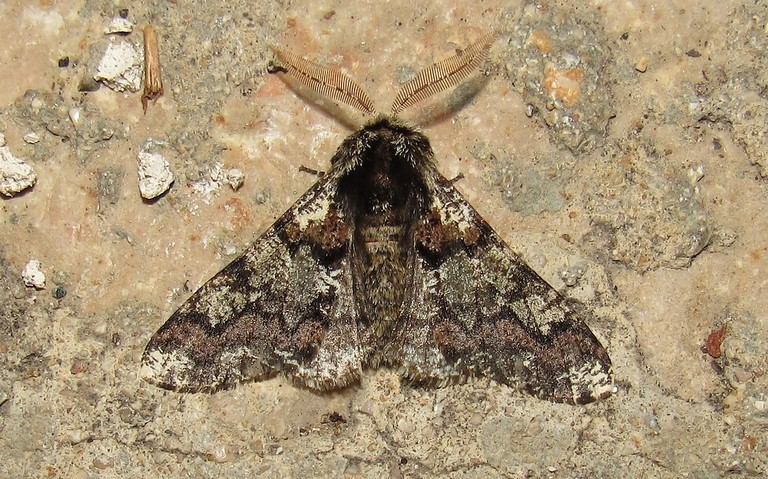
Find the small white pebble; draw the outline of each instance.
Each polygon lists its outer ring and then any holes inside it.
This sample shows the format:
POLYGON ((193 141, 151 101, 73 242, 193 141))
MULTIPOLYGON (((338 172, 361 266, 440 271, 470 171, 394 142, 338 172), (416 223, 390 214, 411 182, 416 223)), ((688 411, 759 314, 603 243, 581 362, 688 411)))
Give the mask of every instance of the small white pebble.
POLYGON ((227 450, 225 446, 217 446, 214 451, 209 455, 213 462, 219 463, 223 463, 229 461, 229 455, 227 454, 227 450))
POLYGON ((704 174, 704 165, 698 165, 697 167, 693 167, 689 168, 687 173, 690 183, 694 184, 703 178, 704 174))
POLYGON ((635 70, 641 73, 643 73, 647 71, 648 65, 648 60, 646 57, 642 57, 641 59, 636 62, 634 66, 635 70))
POLYGON ((88 438, 88 434, 82 430, 72 430, 62 433, 67 438, 70 443, 74 444, 78 444, 82 442, 88 438))
POLYGON ((93 464, 95 468, 100 469, 107 469, 113 465, 113 460, 108 456, 102 454, 98 456, 93 459, 93 464))
POLYGON ((569 267, 562 269, 559 273, 561 279, 565 285, 571 287, 575 286, 584 274, 587 268, 582 264, 578 263, 569 267))
POLYGON ((110 44, 99 63, 94 79, 103 83, 110 88, 116 91, 121 91, 129 90, 135 92, 139 91, 141 84, 141 75, 143 70, 142 61, 143 56, 139 52, 133 44, 127 41, 121 41, 119 42, 110 44))
POLYGON ((244 173, 239 169, 236 168, 225 170, 221 164, 217 163, 212 169, 210 174, 211 180, 215 183, 214 187, 218 188, 223 184, 227 184, 235 191, 241 187, 244 181, 245 177, 244 173))
POLYGON ((34 132, 30 132, 26 134, 25 134, 23 138, 26 143, 31 144, 35 144, 40 142, 40 137, 34 132))
POLYGON ((134 23, 127 19, 118 16, 113 18, 105 28, 103 33, 107 35, 110 34, 131 33, 134 27, 134 23))
POLYGON ((400 419, 397 426, 400 432, 404 433, 405 434, 411 434, 415 431, 415 427, 414 423, 409 420, 405 419, 400 419))
POLYGON ((139 187, 142 197, 146 199, 152 199, 158 197, 169 189, 174 179, 168 163, 163 156, 157 153, 142 152, 138 153, 138 167, 139 187))
POLYGON ((27 263, 22 272, 22 279, 25 285, 29 287, 33 287, 37 289, 45 289, 45 274, 41 270, 42 265, 40 261, 36 259, 32 259, 27 263))
POLYGON ((32 167, 20 159, 15 157, 7 146, 0 146, 0 194, 10 197, 34 185, 37 179, 36 175, 32 167))
POLYGON ((93 331, 98 335, 102 335, 106 334, 108 327, 106 322, 100 322, 94 326, 93 331))
POLYGON ((75 127, 76 129, 79 125, 81 116, 81 112, 80 108, 74 107, 73 107, 69 109, 68 114, 70 119, 72 123, 75 127))
POLYGON ((6 140, 4 134, 0 133, 0 147, 2 147, 6 146, 6 140))
POLYGON ((241 187, 244 182, 245 176, 243 172, 240 169, 234 168, 227 171, 225 179, 231 188, 236 191, 241 187))

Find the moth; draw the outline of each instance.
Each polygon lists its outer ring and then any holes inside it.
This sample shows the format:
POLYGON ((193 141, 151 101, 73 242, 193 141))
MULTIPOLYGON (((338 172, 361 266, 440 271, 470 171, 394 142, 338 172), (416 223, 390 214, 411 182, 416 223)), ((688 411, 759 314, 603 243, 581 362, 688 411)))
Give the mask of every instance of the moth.
POLYGON ((143 29, 144 45, 144 72, 143 93, 141 99, 143 110, 145 115, 147 110, 149 101, 156 101, 164 92, 161 74, 161 70, 159 58, 159 51, 157 37, 155 30, 151 25, 147 24, 143 29))
MULTIPOLYGON (((329 170, 241 255, 197 290, 151 338, 143 355, 142 376, 158 386, 176 391, 211 392, 246 381, 266 379, 282 373, 301 386, 317 390, 341 389, 360 380, 363 369, 387 366, 399 369, 404 380, 422 384, 442 385, 481 375, 554 402, 587 403, 608 396, 613 391, 611 362, 605 349, 565 299, 513 252, 438 169, 427 136, 396 117, 402 110, 456 84, 479 68, 497 35, 490 33, 449 59, 430 66, 403 85, 394 102, 391 115, 379 115, 346 138, 333 156, 329 170)), ((279 70, 319 93, 366 113, 375 114, 372 100, 355 81, 342 73, 276 48, 279 70)))

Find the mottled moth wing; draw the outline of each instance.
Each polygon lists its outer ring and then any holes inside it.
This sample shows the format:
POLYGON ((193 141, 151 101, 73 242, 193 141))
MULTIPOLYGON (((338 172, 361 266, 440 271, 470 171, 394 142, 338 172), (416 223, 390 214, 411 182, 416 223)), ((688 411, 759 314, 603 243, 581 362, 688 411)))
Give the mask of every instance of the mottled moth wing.
POLYGON ((316 389, 340 387, 358 379, 361 363, 355 330, 355 313, 352 299, 347 250, 350 229, 343 212, 335 210, 334 196, 339 178, 330 173, 319 181, 292 206, 281 218, 240 256, 207 282, 185 302, 152 337, 144 352, 142 374, 144 378, 164 388, 183 391, 214 391, 247 380, 267 378, 281 372, 287 373, 297 382, 316 389))
POLYGON ((431 183, 432 206, 416 229, 412 293, 397 331, 398 338, 392 347, 399 350, 405 376, 416 381, 437 382, 477 375, 487 376, 505 384, 523 389, 538 397, 557 402, 586 403, 610 395, 613 389, 610 360, 606 351, 587 326, 559 294, 509 248, 445 177, 429 165, 423 172, 427 184, 431 183))

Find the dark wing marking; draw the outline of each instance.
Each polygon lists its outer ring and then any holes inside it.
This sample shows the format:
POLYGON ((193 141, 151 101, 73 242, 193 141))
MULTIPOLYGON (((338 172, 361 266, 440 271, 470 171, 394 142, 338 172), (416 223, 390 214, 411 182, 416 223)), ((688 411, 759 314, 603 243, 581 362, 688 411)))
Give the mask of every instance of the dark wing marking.
POLYGON ((207 282, 184 303, 152 337, 143 355, 142 377, 167 389, 190 391, 212 391, 252 379, 262 379, 283 371, 299 383, 318 389, 341 387, 358 379, 361 368, 360 346, 357 341, 356 314, 351 291, 350 267, 347 253, 351 228, 343 212, 336 210, 335 196, 339 178, 329 173, 306 193, 267 231, 240 256, 207 282))
POLYGON ((398 350, 405 376, 413 380, 433 382, 474 375, 486 375, 502 383, 521 388, 538 397, 558 402, 585 403, 607 396, 612 392, 611 363, 606 351, 586 325, 560 295, 511 250, 451 184, 433 168, 424 173, 432 191, 431 209, 417 226, 414 237, 412 296, 404 306, 402 320, 393 333, 397 339, 391 347, 398 350))

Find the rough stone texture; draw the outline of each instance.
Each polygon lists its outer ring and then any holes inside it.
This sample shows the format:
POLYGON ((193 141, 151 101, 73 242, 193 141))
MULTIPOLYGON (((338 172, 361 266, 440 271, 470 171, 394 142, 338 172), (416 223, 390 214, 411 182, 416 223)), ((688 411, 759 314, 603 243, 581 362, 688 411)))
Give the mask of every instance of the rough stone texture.
POLYGON ((137 155, 138 183, 139 189, 142 197, 149 200, 156 198, 167 191, 170 187, 174 180, 174 176, 167 161, 161 154, 142 151, 137 155))
POLYGON ((37 172, 36 187, 0 203, 0 476, 70 478, 214 477, 389 477, 393 478, 584 477, 765 477, 768 473, 768 373, 766 164, 767 8, 763 2, 694 0, 615 2, 401 2, 133 2, 127 17, 138 26, 125 40, 141 43, 138 33, 147 21, 157 29, 166 94, 143 115, 139 94, 119 93, 90 83, 109 39, 102 34, 105 23, 119 13, 113 1, 9 2, 0 2, 0 128, 9 149, 37 172), (137 379, 140 355, 149 337, 187 296, 244 248, 316 180, 299 166, 324 171, 336 146, 360 117, 308 95, 300 97, 276 77, 265 75, 271 40, 312 59, 337 66, 361 82, 385 112, 398 83, 494 28, 505 32, 493 49, 482 81, 434 99, 432 121, 423 123, 445 176, 465 176, 456 185, 530 266, 591 313, 590 325, 611 351, 619 392, 607 400, 581 408, 538 401, 484 380, 432 390, 401 385, 394 371, 369 371, 359 386, 322 396, 297 388, 280 378, 210 395, 187 395, 158 390, 137 379), (155 202, 143 202, 135 186, 135 155, 151 140, 169 152, 176 185, 155 202), (40 259, 55 286, 40 291, 24 286, 19 273, 31 257, 40 259), (221 165, 242 171, 247 179, 236 192, 211 176, 221 165), (582 276, 567 288, 558 272, 578 264, 582 276), (719 358, 703 346, 725 325, 719 358), (31 130, 40 137, 36 144, 23 141, 31 130))
POLYGON ((0 194, 9 197, 13 196, 33 186, 37 179, 34 171, 31 166, 20 159, 14 156, 7 146, 0 146, 0 194))
POLYGON ((139 90, 141 83, 141 76, 143 71, 142 64, 142 56, 139 52, 138 48, 130 42, 121 40, 108 45, 104 54, 99 63, 93 79, 103 83, 113 90, 121 92, 128 90, 134 92, 139 90))

